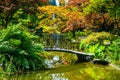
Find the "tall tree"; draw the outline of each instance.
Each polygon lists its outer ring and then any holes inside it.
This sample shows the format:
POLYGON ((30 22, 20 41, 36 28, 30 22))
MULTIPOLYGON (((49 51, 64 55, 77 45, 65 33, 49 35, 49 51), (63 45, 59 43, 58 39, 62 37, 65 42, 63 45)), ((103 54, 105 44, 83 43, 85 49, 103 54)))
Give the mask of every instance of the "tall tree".
POLYGON ((35 14, 37 10, 37 8, 38 6, 48 4, 48 0, 3 0, 1 1, 0 2, 0 25, 3 26, 7 26, 7 25, 11 20, 14 14, 17 10, 21 8, 24 12, 24 13, 31 14, 35 14))
POLYGON ((89 4, 83 9, 86 14, 91 14, 92 13, 99 14, 103 14, 103 15, 107 13, 109 13, 107 14, 111 17, 109 19, 113 18, 112 19, 112 24, 110 25, 114 28, 119 28, 120 24, 120 8, 119 4, 120 6, 119 0, 91 0, 87 3, 89 4))

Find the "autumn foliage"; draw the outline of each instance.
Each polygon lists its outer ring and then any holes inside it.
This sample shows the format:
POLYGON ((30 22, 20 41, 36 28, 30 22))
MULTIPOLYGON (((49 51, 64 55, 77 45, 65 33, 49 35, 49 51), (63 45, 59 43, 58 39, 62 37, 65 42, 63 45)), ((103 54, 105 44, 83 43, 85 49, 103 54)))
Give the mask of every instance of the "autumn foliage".
MULTIPOLYGON (((101 6, 97 8, 98 7, 96 7, 92 4, 92 0, 69 0, 66 6, 58 6, 60 7, 52 6, 48 6, 38 7, 39 15, 39 20, 40 18, 39 26, 35 29, 38 29, 44 26, 45 30, 45 32, 50 32, 48 31, 52 32, 52 29, 54 33, 55 31, 53 30, 56 30, 60 32, 73 31, 77 30, 78 29, 82 29, 80 28, 84 29, 86 28, 89 29, 94 29, 94 31, 98 30, 99 31, 110 31, 114 28, 119 28, 119 19, 114 18, 108 13, 106 8, 104 9, 102 9, 106 6, 103 6, 107 3, 106 0, 104 0, 100 1, 101 5, 101 6), (92 11, 91 7, 89 11, 89 9, 88 5, 94 6, 96 10, 97 11, 94 11, 90 13, 86 14, 87 12, 88 10, 88 13, 91 9, 92 11), (55 17, 54 20, 52 15, 56 16, 55 17), (49 29, 45 28, 48 27, 49 29)), ((96 6, 98 2, 96 1, 93 2, 96 6)), ((59 0, 62 1, 64 0, 59 0)))
POLYGON ((23 10, 25 14, 36 14, 37 10, 37 7, 40 6, 48 4, 48 0, 1 0, 0 3, 0 23, 1 21, 0 25, 5 26, 7 26, 11 20, 13 15, 14 15, 14 14, 18 9, 22 9, 23 10))
POLYGON ((38 16, 40 20, 39 25, 36 29, 38 29, 44 26, 47 26, 53 28, 57 27, 55 28, 60 32, 65 32, 69 30, 74 30, 82 26, 80 24, 80 19, 83 15, 82 13, 78 11, 78 8, 74 7, 71 9, 65 7, 59 6, 61 7, 51 6, 44 6, 42 7, 38 7, 38 10, 40 15, 38 16), (54 20, 53 18, 52 14, 53 15, 55 16, 54 20))
POLYGON ((68 6, 72 6, 70 5, 75 6, 80 6, 80 5, 85 3, 90 1, 88 0, 69 0, 68 2, 68 6))

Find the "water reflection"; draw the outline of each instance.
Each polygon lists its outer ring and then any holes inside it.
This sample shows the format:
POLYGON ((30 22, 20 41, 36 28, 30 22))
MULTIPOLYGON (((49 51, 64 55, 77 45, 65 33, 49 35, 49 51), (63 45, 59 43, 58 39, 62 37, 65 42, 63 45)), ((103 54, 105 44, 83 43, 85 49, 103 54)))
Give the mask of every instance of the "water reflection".
POLYGON ((80 64, 76 64, 74 65, 61 67, 53 69, 48 70, 44 70, 40 71, 30 72, 30 73, 17 76, 13 76, 14 79, 9 79, 12 80, 120 80, 120 71, 110 66, 94 65, 89 63, 85 64, 87 63, 84 63, 80 64), (16 77, 18 78, 20 79, 16 79, 16 77))
MULTIPOLYGON (((27 79, 32 80, 69 80, 65 75, 65 73, 57 73, 53 74, 55 73, 49 74, 49 72, 45 73, 40 73, 33 75, 35 76, 31 78, 30 76, 30 78, 26 77, 23 78, 23 80, 29 80, 27 79)), ((29 76, 31 75, 26 75, 29 76)))
POLYGON ((65 78, 65 73, 58 73, 56 74, 52 74, 48 75, 50 76, 49 80, 69 80, 66 76, 65 78))
POLYGON ((53 59, 45 59, 45 61, 44 62, 47 68, 54 68, 60 66, 62 63, 59 56, 56 55, 51 58, 53 59))

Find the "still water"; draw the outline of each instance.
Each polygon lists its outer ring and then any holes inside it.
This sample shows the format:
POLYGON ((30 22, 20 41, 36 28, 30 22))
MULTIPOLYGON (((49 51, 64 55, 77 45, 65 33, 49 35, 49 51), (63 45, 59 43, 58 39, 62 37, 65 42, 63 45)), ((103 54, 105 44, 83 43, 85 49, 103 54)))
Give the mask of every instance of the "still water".
POLYGON ((101 65, 97 65, 90 63, 80 63, 78 64, 71 65, 67 66, 64 66, 52 69, 44 70, 36 71, 27 73, 17 76, 12 76, 10 77, 11 79, 9 80, 120 80, 120 70, 117 69, 109 65, 105 66, 101 65))

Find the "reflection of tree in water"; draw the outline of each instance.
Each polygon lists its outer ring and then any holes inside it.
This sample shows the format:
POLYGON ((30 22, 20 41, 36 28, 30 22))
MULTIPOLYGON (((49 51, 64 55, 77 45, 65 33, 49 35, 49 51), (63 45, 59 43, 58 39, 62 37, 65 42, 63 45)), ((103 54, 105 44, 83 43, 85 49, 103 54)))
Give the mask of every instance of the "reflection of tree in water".
POLYGON ((49 74, 49 72, 47 72, 43 74, 37 74, 35 79, 38 80, 69 80, 66 76, 65 78, 65 73, 59 73, 53 74, 49 74))
POLYGON ((52 69, 39 71, 31 72, 27 74, 26 73, 19 76, 13 76, 12 79, 6 79, 9 80, 120 80, 120 71, 113 67, 108 65, 108 66, 99 65, 95 65, 90 63, 83 63, 79 64, 76 64, 68 66, 61 67, 52 69))
POLYGON ((69 79, 65 77, 65 73, 59 73, 57 74, 51 74, 50 77, 51 75, 51 80, 69 80, 69 79))
MULTIPOLYGON (((72 70, 67 72, 61 73, 54 73, 50 74, 52 73, 50 72, 43 74, 40 75, 36 77, 39 77, 36 79, 43 80, 89 80, 87 79, 92 80, 102 80, 100 79, 105 80, 109 80, 113 79, 112 76, 108 76, 110 75, 110 72, 105 72, 107 71, 103 68, 99 68, 93 67, 92 68, 88 68, 76 69, 77 70, 71 69, 72 70)), ((114 80, 119 80, 115 78, 117 78, 118 77, 114 78, 114 80)))

